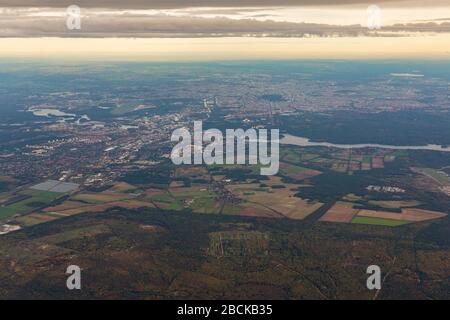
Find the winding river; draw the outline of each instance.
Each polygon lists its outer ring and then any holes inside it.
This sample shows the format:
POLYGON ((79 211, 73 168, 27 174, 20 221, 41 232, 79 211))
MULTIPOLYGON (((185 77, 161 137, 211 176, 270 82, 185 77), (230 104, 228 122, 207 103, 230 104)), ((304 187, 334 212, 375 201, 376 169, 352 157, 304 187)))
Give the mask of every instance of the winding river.
POLYGON ((398 150, 426 150, 433 151, 450 152, 450 147, 444 147, 440 145, 431 144, 420 146, 397 146, 393 145, 373 144, 337 144, 326 142, 313 142, 307 138, 301 137, 285 134, 282 139, 279 140, 281 144, 295 145, 305 147, 329 147, 343 149, 347 149, 376 148, 398 150))

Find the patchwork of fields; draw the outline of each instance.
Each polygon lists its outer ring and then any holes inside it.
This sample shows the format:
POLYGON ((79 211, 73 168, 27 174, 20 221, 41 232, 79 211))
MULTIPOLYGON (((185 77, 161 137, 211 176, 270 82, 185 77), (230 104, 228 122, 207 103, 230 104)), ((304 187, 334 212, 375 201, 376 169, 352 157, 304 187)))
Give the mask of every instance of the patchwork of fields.
POLYGON ((30 189, 26 189, 15 194, 10 198, 2 203, 0 207, 0 218, 7 218, 12 217, 16 215, 23 214, 39 209, 40 207, 44 207, 53 201, 64 196, 64 194, 59 193, 55 192, 43 191, 39 191, 30 189))
POLYGON ((357 171, 369 171, 373 169, 383 169, 387 163, 393 163, 398 157, 402 157, 406 154, 402 151, 382 150, 384 149, 374 150, 354 150, 350 149, 342 150, 336 150, 330 153, 328 149, 323 150, 317 149, 316 152, 310 152, 304 149, 290 147, 286 147, 282 149, 280 156, 282 160, 293 165, 302 165, 311 166, 319 168, 331 170, 336 172, 349 173, 357 171), (317 150, 323 151, 318 153, 317 150))
MULTIPOLYGON (((404 151, 381 150, 377 149, 357 150, 334 150, 319 148, 310 149, 286 146, 281 149, 281 159, 279 175, 266 177, 260 175, 260 166, 225 165, 201 166, 182 166, 173 168, 169 173, 168 184, 146 184, 141 181, 131 182, 117 181, 101 191, 80 190, 76 184, 50 180, 8 192, 0 193, 0 222, 11 223, 13 227, 25 227, 43 223, 79 214, 101 212, 114 208, 132 209, 149 208, 213 215, 240 216, 302 220, 312 215, 321 221, 327 222, 395 226, 444 218, 448 213, 435 210, 429 210, 422 201, 415 200, 410 194, 396 194, 391 190, 405 190, 400 188, 391 187, 367 188, 371 181, 361 175, 376 169, 385 170, 385 165, 394 163, 398 159, 407 159, 404 151), (341 186, 350 190, 363 190, 367 195, 348 193, 338 198, 333 198, 333 193, 341 192, 341 186)), ((450 187, 450 179, 445 171, 421 167, 412 167, 411 171, 441 187, 450 187)), ((14 181, 7 177, 2 177, 2 183, 7 185, 14 181)))
POLYGON ((320 221, 329 222, 352 223, 375 225, 388 226, 393 227, 416 222, 428 221, 445 217, 447 214, 439 212, 409 207, 418 205, 418 203, 411 202, 387 201, 377 202, 370 202, 368 203, 382 205, 386 208, 393 209, 398 209, 397 212, 392 211, 374 210, 362 209, 358 203, 340 201, 333 206, 320 218, 320 221))

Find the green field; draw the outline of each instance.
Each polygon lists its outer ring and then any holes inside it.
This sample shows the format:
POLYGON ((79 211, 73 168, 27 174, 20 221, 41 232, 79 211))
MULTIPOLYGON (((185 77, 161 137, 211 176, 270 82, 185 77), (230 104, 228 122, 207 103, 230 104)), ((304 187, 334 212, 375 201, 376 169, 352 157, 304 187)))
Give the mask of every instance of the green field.
POLYGON ((189 191, 185 192, 173 192, 171 193, 178 203, 184 203, 186 200, 190 203, 186 205, 190 208, 195 212, 200 213, 216 213, 218 212, 216 204, 216 194, 211 191, 189 191))
POLYGON ((241 209, 235 206, 230 205, 226 205, 223 207, 222 214, 227 215, 238 215, 241 211, 241 209))
POLYGON ((293 166, 293 165, 289 167, 281 170, 283 173, 290 174, 296 174, 304 172, 311 169, 298 166, 293 166))
POLYGON ((444 172, 435 169, 429 168, 414 168, 414 170, 421 174, 428 176, 432 178, 438 182, 443 185, 450 185, 450 177, 444 172))
POLYGON ((356 195, 352 193, 348 194, 343 198, 343 200, 350 201, 358 201, 363 200, 363 197, 356 195))
POLYGON ((294 163, 300 163, 301 153, 291 147, 282 146, 282 147, 280 150, 280 158, 287 161, 294 163))
POLYGON ((150 199, 158 204, 166 204, 166 209, 178 211, 185 208, 189 208, 198 213, 218 213, 218 208, 216 198, 216 194, 211 191, 184 191, 182 192, 167 192, 160 194, 155 195, 150 197, 150 199))
POLYGON ((417 201, 412 200, 398 201, 378 201, 372 200, 367 202, 370 204, 384 208, 397 209, 403 208, 414 207, 419 206, 421 203, 417 201))
POLYGON ((116 108, 111 109, 111 114, 116 115, 122 115, 135 111, 138 105, 137 103, 125 103, 120 105, 115 107, 116 108))
POLYGON ((49 203, 54 200, 58 198, 63 196, 65 194, 45 191, 26 190, 20 193, 22 194, 29 195, 32 197, 7 206, 0 207, 0 218, 7 218, 15 215, 29 212, 36 208, 49 203))
POLYGON ((354 204, 355 203, 349 202, 340 201, 335 204, 348 207, 353 208, 354 204))
POLYGON ((169 193, 165 192, 165 193, 154 195, 150 197, 151 200, 164 203, 172 203, 174 200, 172 196, 169 193))
POLYGON ((219 211, 219 206, 215 198, 216 197, 204 197, 200 198, 195 198, 193 203, 190 207, 194 212, 207 214, 211 214, 218 213, 219 211))
POLYGON ((319 154, 311 153, 305 153, 300 149, 295 147, 289 146, 290 147, 284 146, 282 146, 280 150, 280 155, 282 160, 295 164, 301 164, 306 161, 310 161, 320 157, 320 155, 319 154))
POLYGON ((260 164, 213 164, 208 166, 208 168, 209 172, 213 175, 221 175, 223 174, 228 176, 230 174, 235 170, 244 170, 248 171, 248 174, 258 175, 260 174, 261 166, 260 164))
POLYGON ((14 208, 8 207, 0 207, 0 218, 6 218, 12 216, 17 213, 19 213, 14 208))
POLYGON ((255 193, 253 192, 270 192, 270 188, 268 187, 250 187, 246 188, 237 188, 236 191, 247 192, 253 194, 255 193))
POLYGON ((407 157, 408 155, 408 151, 406 150, 396 150, 390 154, 390 156, 399 157, 407 157))
POLYGON ((351 222, 353 223, 360 224, 377 225, 384 226, 388 226, 393 227, 402 225, 410 223, 407 221, 395 220, 379 218, 369 217, 360 217, 358 216, 353 218, 351 222))

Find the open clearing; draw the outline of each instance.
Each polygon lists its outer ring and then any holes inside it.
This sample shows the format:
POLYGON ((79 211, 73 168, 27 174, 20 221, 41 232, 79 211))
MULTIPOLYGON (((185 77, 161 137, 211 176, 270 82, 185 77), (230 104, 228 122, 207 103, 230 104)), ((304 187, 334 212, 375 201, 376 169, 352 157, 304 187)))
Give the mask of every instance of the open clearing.
POLYGON ((208 214, 216 214, 220 212, 221 205, 217 199, 217 194, 210 189, 208 185, 196 185, 189 187, 171 187, 167 190, 157 189, 149 189, 145 190, 145 198, 153 203, 158 207, 163 209, 179 211, 185 209, 190 209, 194 212, 208 214))
POLYGON ((210 239, 210 243, 208 251, 209 254, 217 257, 230 256, 264 256, 268 254, 269 240, 269 234, 255 231, 227 231, 223 232, 216 232, 209 234, 210 239))
POLYGON ((439 212, 432 211, 413 208, 407 208, 403 209, 401 213, 386 212, 382 211, 364 210, 360 210, 357 215, 360 217, 369 217, 385 219, 397 220, 413 222, 418 222, 436 219, 441 218, 446 216, 447 214, 439 212))
POLYGON ((323 215, 320 219, 320 221, 333 222, 339 222, 348 223, 352 221, 353 217, 357 214, 359 210, 353 208, 353 204, 352 203, 344 202, 337 202, 334 206, 327 211, 325 215, 323 215))
POLYGON ((296 180, 302 180, 316 176, 320 174, 321 174, 321 172, 316 170, 311 169, 293 165, 286 163, 282 163, 280 164, 280 168, 281 174, 282 174, 296 180))
POLYGON ((59 198, 63 196, 63 193, 59 193, 44 191, 37 191, 29 189, 19 192, 16 196, 22 195, 27 196, 24 200, 12 203, 12 204, 0 207, 0 218, 8 218, 13 216, 17 214, 22 214, 33 211, 50 203, 54 200, 59 198))
POLYGON ((376 225, 393 227, 402 225, 410 223, 409 221, 392 220, 373 217, 363 217, 357 216, 352 219, 351 223, 361 224, 376 225))
MULTIPOLYGON (((271 177, 269 181, 262 184, 240 184, 228 185, 227 189, 237 197, 244 200, 248 204, 256 204, 266 209, 261 212, 261 216, 267 216, 267 211, 272 211, 272 216, 280 216, 292 219, 303 219, 320 208, 324 204, 317 202, 313 202, 294 196, 297 191, 295 191, 296 186, 291 184, 285 184, 281 182, 279 177, 271 177)), ((243 213, 246 215, 249 213, 251 206, 246 205, 246 209, 243 213)))
POLYGON ((209 180, 210 179, 210 175, 208 171, 205 167, 199 166, 187 166, 185 167, 180 167, 176 169, 175 173, 175 177, 178 178, 182 178, 187 177, 189 178, 209 180))
POLYGON ((103 192, 101 193, 82 193, 72 197, 73 200, 82 201, 87 203, 98 204, 116 201, 120 201, 130 199, 132 198, 132 196, 128 194, 122 194, 110 192, 103 192))
POLYGON ((446 186, 450 186, 450 177, 443 171, 438 170, 430 168, 411 168, 413 171, 426 176, 432 179, 441 185, 446 186))
POLYGON ((89 204, 76 201, 73 201, 70 200, 66 201, 62 204, 55 206, 46 208, 42 211, 49 212, 54 212, 63 211, 71 209, 78 208, 85 206, 89 206, 89 204))
POLYGON ((44 191, 57 192, 61 193, 65 193, 77 190, 79 186, 78 184, 73 183, 63 182, 55 180, 48 180, 44 182, 33 186, 30 188, 34 190, 44 191))
POLYGON ((240 205, 239 206, 239 211, 237 215, 253 217, 279 218, 282 218, 283 216, 275 212, 269 208, 268 208, 256 203, 244 203, 240 205))
POLYGON ((81 207, 64 210, 54 211, 63 215, 71 215, 83 213, 88 212, 102 212, 111 208, 117 207, 130 209, 134 209, 146 207, 155 207, 151 203, 134 200, 128 200, 122 201, 112 202, 94 205, 81 206, 81 207))
POLYGON ((126 182, 119 182, 115 184, 107 191, 112 192, 124 193, 133 191, 137 189, 138 188, 126 182))
POLYGON ((445 217, 447 214, 439 212, 407 207, 407 205, 416 205, 419 203, 412 201, 392 201, 385 201, 384 205, 389 205, 389 208, 402 208, 401 212, 380 211, 354 208, 354 203, 341 201, 337 203, 331 208, 319 219, 321 221, 349 223, 370 224, 375 224, 392 226, 401 225, 406 223, 426 221, 445 217))
POLYGON ((417 201, 412 200, 410 201, 370 201, 367 203, 372 204, 381 207, 386 208, 395 209, 413 207, 419 206, 421 203, 417 201))
POLYGON ((123 201, 112 202, 100 204, 85 204, 72 201, 68 201, 61 205, 47 208, 43 211, 22 216, 15 219, 21 226, 29 226, 38 224, 58 219, 69 216, 85 213, 92 213, 101 212, 116 207, 127 209, 133 209, 154 207, 152 203, 135 200, 125 200, 123 201))
POLYGON ((22 226, 30 226, 47 222, 55 220, 59 218, 60 218, 53 214, 49 213, 33 213, 31 214, 19 217, 15 220, 22 226))

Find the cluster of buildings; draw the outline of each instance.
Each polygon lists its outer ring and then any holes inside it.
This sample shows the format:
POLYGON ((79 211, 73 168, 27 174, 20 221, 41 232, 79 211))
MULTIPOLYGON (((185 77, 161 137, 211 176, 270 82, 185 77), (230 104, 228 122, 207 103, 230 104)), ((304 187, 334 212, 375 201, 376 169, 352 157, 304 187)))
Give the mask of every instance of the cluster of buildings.
POLYGON ((370 186, 366 187, 366 190, 373 192, 392 193, 404 193, 407 191, 403 189, 398 187, 388 186, 382 186, 368 185, 370 186))

